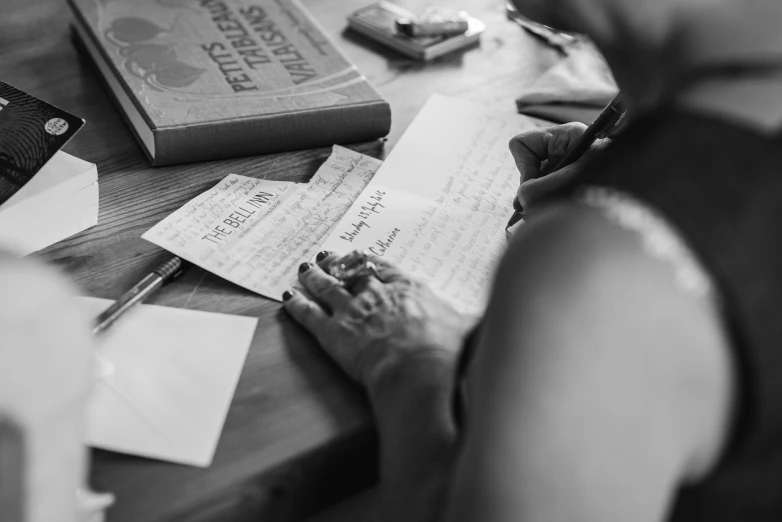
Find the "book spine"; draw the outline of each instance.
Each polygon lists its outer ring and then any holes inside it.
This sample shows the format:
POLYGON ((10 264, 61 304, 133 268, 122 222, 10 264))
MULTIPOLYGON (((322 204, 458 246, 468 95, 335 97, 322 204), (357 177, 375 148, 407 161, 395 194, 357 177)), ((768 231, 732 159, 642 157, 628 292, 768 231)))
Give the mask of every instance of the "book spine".
POLYGON ((268 153, 370 141, 388 135, 391 123, 391 111, 387 102, 378 100, 354 105, 277 114, 249 119, 224 121, 194 126, 175 126, 158 129, 155 133, 155 148, 157 152, 151 163, 155 166, 213 160, 268 153))

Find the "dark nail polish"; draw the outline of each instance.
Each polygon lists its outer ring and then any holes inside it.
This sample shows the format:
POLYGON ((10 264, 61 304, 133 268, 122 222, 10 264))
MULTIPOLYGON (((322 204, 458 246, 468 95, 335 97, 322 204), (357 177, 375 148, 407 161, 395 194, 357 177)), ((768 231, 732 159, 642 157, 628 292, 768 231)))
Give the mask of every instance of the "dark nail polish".
POLYGON ((299 266, 299 273, 303 273, 310 269, 311 265, 309 264, 311 263, 305 262, 299 266))
POLYGON ((329 252, 327 251, 322 251, 318 253, 316 257, 316 261, 319 262, 329 256, 329 252))
POLYGON ((283 293, 282 298, 283 302, 287 301, 291 298, 293 297, 293 292, 288 290, 287 290, 283 293))

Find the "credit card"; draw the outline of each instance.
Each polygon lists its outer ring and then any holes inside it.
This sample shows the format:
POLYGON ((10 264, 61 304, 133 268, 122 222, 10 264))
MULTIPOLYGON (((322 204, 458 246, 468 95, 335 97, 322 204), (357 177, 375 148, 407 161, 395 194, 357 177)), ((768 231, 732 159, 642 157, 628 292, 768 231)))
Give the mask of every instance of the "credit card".
POLYGON ((84 120, 0 81, 0 206, 28 182, 49 160, 59 150, 69 141, 84 124, 84 120))

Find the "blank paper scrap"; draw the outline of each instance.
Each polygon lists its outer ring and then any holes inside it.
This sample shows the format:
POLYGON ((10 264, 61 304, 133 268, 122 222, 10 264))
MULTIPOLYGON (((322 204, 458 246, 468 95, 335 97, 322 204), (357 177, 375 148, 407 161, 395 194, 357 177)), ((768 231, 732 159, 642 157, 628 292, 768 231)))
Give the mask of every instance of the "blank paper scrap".
MULTIPOLYGON (((90 402, 88 417, 88 443, 93 447, 196 466, 205 467, 211 463, 257 323, 256 318, 150 305, 139 305, 98 339, 98 356, 109 364, 97 381, 90 402)), ((96 316, 111 304, 112 300, 83 297, 77 300, 89 314, 96 316)))

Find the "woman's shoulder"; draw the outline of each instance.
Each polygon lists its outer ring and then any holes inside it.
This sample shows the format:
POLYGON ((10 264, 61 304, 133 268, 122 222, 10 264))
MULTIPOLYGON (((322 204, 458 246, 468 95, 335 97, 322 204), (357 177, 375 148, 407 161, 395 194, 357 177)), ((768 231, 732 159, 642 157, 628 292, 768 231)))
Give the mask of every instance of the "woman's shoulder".
MULTIPOLYGON (((505 266, 530 263, 537 265, 535 271, 557 275, 557 284, 598 285, 595 290, 619 290, 617 283, 626 279, 632 288, 640 290, 653 282, 650 289, 658 289, 674 298, 690 298, 706 308, 717 307, 717 300, 710 277, 675 226, 650 206, 628 194, 603 187, 582 187, 573 197, 544 207, 519 228, 509 247, 505 266)), ((524 272, 507 267, 507 277, 524 276, 524 272)))
POLYGON ((573 198, 544 207, 521 227, 509 245, 508 251, 498 270, 497 279, 504 282, 494 290, 511 298, 520 286, 528 296, 540 291, 550 296, 561 295, 560 310, 575 309, 590 303, 609 309, 618 321, 636 316, 643 320, 651 313, 678 322, 684 312, 703 320, 687 322, 692 326, 721 326, 720 302, 709 275, 673 224, 651 207, 627 194, 600 187, 586 187, 575 194, 573 198))
POLYGON ((507 339, 485 344, 497 347, 513 345, 508 340, 523 340, 515 355, 497 353, 490 364, 509 372, 525 366, 532 372, 560 374, 577 383, 583 394, 596 393, 595 386, 615 387, 617 404, 657 402, 670 405, 694 449, 689 453, 686 474, 699 477, 714 465, 724 442, 732 387, 728 338, 720 317, 718 304, 709 289, 708 279, 699 280, 693 259, 686 258, 686 248, 674 231, 629 199, 607 203, 593 194, 581 200, 553 204, 525 224, 513 240, 497 272, 493 297, 487 315, 487 328, 503 332, 507 339))

